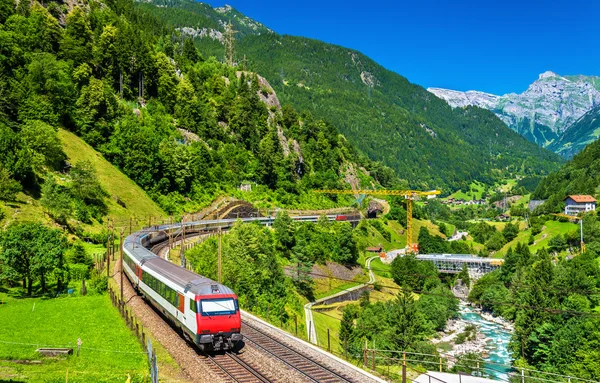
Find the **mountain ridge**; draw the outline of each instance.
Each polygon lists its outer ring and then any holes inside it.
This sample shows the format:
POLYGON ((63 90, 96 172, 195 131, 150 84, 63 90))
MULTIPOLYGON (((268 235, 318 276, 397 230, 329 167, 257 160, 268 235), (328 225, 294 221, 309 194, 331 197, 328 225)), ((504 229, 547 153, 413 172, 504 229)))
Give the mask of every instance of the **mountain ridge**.
POLYGON ((432 87, 427 90, 448 102, 453 107, 463 107, 467 105, 476 105, 492 111, 513 130, 543 147, 556 148, 554 142, 586 113, 600 104, 600 77, 579 75, 561 76, 549 70, 540 74, 537 79, 522 93, 509 93, 501 96, 479 91, 469 91, 465 92, 432 87))
MULTIPOLYGON (((413 187, 457 189, 468 186, 473 179, 492 182, 495 178, 517 172, 544 172, 556 167, 559 159, 537 148, 510 130, 490 112, 477 108, 466 111, 454 110, 420 86, 412 83, 397 73, 387 70, 368 57, 355 50, 306 38, 272 33, 249 33, 236 40, 237 61, 265 77, 273 87, 282 103, 291 103, 299 112, 307 111, 319 118, 328 120, 355 145, 372 160, 381 161, 395 170, 401 178, 407 179, 413 187)), ((186 20, 214 19, 220 17, 217 11, 204 6, 191 7, 188 3, 182 2, 178 12, 167 13, 149 3, 139 4, 146 10, 172 26, 202 29, 208 25, 186 24, 186 20)), ((224 57, 223 43, 205 35, 196 35, 196 44, 204 56, 224 57)), ((171 1, 171 7, 178 8, 177 1, 171 1)))

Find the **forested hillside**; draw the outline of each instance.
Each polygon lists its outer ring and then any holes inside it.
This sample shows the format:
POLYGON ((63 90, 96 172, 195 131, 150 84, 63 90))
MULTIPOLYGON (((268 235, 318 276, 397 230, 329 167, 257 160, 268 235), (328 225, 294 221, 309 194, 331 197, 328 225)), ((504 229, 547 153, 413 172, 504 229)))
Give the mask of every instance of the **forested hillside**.
POLYGON ((551 174, 542 180, 534 193, 532 198, 541 199, 547 199, 546 203, 539 208, 541 212, 557 213, 564 210, 564 200, 568 195, 579 194, 587 194, 595 196, 600 185, 600 141, 595 141, 586 147, 571 160, 564 165, 560 170, 551 174))
POLYGON ((570 158, 577 153, 578 153, 586 146, 600 137, 600 107, 596 107, 585 114, 573 124, 554 142, 548 148, 566 158, 570 158))
POLYGON ((224 53, 221 33, 224 29, 214 25, 214 20, 232 21, 234 28, 240 30, 236 44, 236 60, 266 77, 277 92, 282 101, 292 103, 298 110, 311 112, 317 117, 330 121, 369 158, 381 161, 395 170, 401 178, 407 179, 412 186, 451 189, 466 188, 472 179, 477 179, 489 183, 500 177, 517 174, 543 174, 555 169, 560 160, 557 156, 539 148, 508 128, 493 113, 476 108, 454 109, 421 87, 413 84, 397 74, 386 70, 359 52, 314 40, 266 32, 248 33, 248 29, 234 10, 214 10, 201 4, 194 4, 184 0, 166 2, 158 0, 151 3, 140 3, 139 7, 196 38, 197 45, 203 53, 222 58, 224 53))
MULTIPOLYGON (((61 127, 78 135, 139 185, 169 213, 179 212, 187 205, 190 210, 207 203, 217 195, 235 190, 244 182, 252 185, 255 198, 265 197, 282 205, 334 205, 323 197, 309 197, 306 190, 325 187, 337 188, 348 187, 344 179, 371 187, 379 181, 388 184, 398 181, 391 170, 360 155, 333 126, 306 113, 299 114, 289 105, 282 108, 268 83, 254 73, 225 65, 200 55, 193 42, 138 9, 129 0, 120 0, 75 6, 60 2, 28 3, 2 0, 0 13, 0 199, 11 200, 22 190, 40 200, 56 222, 65 223, 70 217, 84 222, 101 219, 107 212, 105 200, 109 196, 94 184, 82 190, 73 189, 60 173, 64 171, 66 157, 57 137, 57 129, 61 127)), ((84 175, 94 174, 94 167, 87 167, 84 175)))

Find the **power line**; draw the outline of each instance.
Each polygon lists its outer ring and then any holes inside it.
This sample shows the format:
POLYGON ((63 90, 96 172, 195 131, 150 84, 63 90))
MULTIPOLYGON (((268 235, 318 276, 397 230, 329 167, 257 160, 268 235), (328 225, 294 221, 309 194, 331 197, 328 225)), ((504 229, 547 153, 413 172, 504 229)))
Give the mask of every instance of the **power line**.
MULTIPOLYGON (((546 291, 553 291, 559 293, 576 293, 584 295, 600 295, 600 290, 590 290, 568 289, 545 288, 546 291)), ((536 288, 536 286, 525 285, 520 283, 511 282, 511 286, 530 289, 536 288)), ((431 275, 415 273, 404 274, 410 276, 425 277, 431 277, 431 275)), ((391 273, 391 270, 380 269, 371 267, 371 270, 376 271, 387 273, 391 273)), ((502 283, 502 281, 498 281, 502 283)))
MULTIPOLYGON (((600 317, 600 313, 595 313, 570 310, 565 310, 547 307, 523 305, 518 305, 513 303, 489 300, 481 300, 482 303, 485 303, 497 305, 507 306, 520 309, 529 310, 539 310, 558 315, 559 314, 566 314, 576 316, 581 316, 600 317)), ((420 290, 411 290, 396 286, 391 286, 378 284, 377 282, 373 283, 383 288, 395 289, 404 293, 414 293, 422 295, 427 295, 448 298, 450 295, 436 293, 420 290)), ((361 283, 354 280, 311 272, 306 274, 327 278, 350 282, 361 283)))

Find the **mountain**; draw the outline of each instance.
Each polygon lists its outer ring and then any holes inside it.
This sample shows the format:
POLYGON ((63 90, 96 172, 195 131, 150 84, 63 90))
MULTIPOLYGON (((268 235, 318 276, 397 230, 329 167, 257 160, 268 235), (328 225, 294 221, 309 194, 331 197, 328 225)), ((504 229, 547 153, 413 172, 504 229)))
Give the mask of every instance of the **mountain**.
POLYGON ((588 194, 593 196, 597 195, 600 184, 600 140, 597 140, 586 146, 559 170, 550 174, 540 182, 532 196, 532 199, 546 199, 547 201, 540 208, 540 212, 557 213, 561 212, 564 207, 563 201, 568 195, 579 194, 588 194))
MULTIPOLYGON (((452 190, 468 186, 474 178, 486 182, 517 173, 543 173, 556 168, 559 158, 538 148, 510 130, 494 114, 479 108, 453 109, 418 85, 412 84, 405 78, 382 67, 360 52, 315 40, 270 32, 239 35, 235 43, 236 57, 239 65, 248 67, 264 76, 274 88, 283 104, 290 103, 301 112, 309 112, 322 119, 329 121, 359 149, 373 160, 381 161, 392 168, 413 187, 452 190)), ((181 0, 168 3, 138 3, 139 7, 185 33, 190 28, 197 30, 211 29, 212 33, 192 34, 204 56, 224 57, 224 49, 218 36, 227 15, 236 11, 231 8, 224 13, 201 4, 181 0), (201 20, 219 20, 205 25, 201 20)), ((229 18, 237 29, 246 30, 238 18, 229 18)))
POLYGON ((558 139, 548 146, 548 148, 566 158, 570 158, 582 150, 587 145, 597 140, 600 136, 600 106, 597 106, 585 114, 572 124, 567 130, 562 133, 558 139))
POLYGON ((501 96, 475 91, 462 92, 438 88, 428 88, 430 92, 445 100, 453 107, 463 107, 469 105, 479 106, 492 111, 499 117, 512 129, 532 141, 544 147, 558 148, 553 143, 578 120, 586 113, 596 106, 600 105, 600 78, 596 76, 561 76, 555 73, 548 71, 539 75, 538 79, 531 84, 526 91, 520 94, 511 93, 501 96))
MULTIPOLYGON (((85 5, 39 2, 3 3, 0 7, 0 199, 9 205, 33 203, 57 223, 79 235, 91 225, 97 228, 107 215, 130 218, 133 210, 146 215, 176 214, 199 209, 221 195, 231 195, 270 207, 320 208, 352 203, 346 199, 333 199, 311 193, 312 189, 329 189, 393 186, 401 182, 391 169, 362 155, 335 127, 307 112, 300 114, 288 105, 281 106, 274 91, 267 81, 256 73, 202 58, 191 39, 138 8, 129 0, 112 0, 106 3, 92 1, 85 5), (153 204, 144 203, 142 190, 154 200, 153 204)), ((258 34, 265 29, 227 8, 214 11, 216 15, 227 14, 251 33, 258 34)), ((0 206, 0 221, 10 213, 0 206)))

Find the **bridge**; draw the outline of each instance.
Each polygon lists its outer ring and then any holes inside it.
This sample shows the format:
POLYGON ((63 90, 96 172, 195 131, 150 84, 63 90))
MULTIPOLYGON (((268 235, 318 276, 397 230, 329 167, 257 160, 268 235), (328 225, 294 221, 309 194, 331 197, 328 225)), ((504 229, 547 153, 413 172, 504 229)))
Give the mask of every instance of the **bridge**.
POLYGON ((467 265, 470 277, 475 279, 479 278, 485 274, 493 271, 501 267, 504 262, 504 259, 490 258, 484 258, 469 254, 419 254, 416 259, 423 261, 429 261, 433 262, 439 272, 455 274, 461 272, 463 265, 467 265))
MULTIPOLYGON (((470 254, 417 254, 416 259, 422 261, 430 261, 435 265, 439 272, 444 273, 456 274, 460 272, 466 263, 471 278, 477 279, 484 275, 497 269, 504 263, 504 259, 490 258, 485 258, 470 254)), ((397 256, 404 256, 403 250, 393 250, 387 253, 387 261, 390 262, 397 256)))

